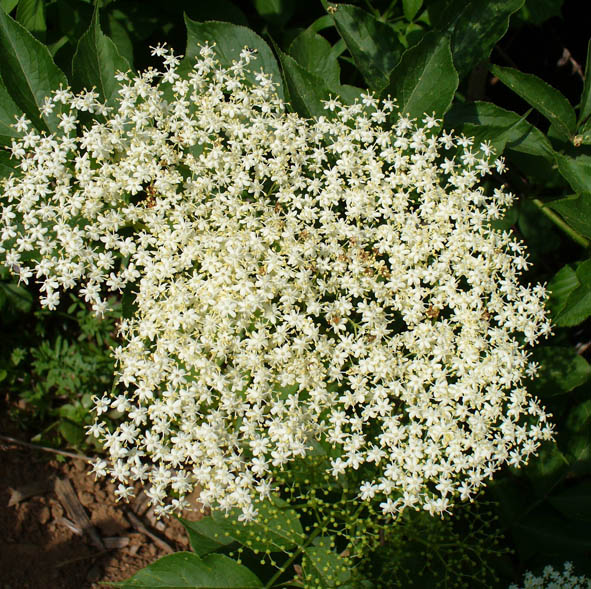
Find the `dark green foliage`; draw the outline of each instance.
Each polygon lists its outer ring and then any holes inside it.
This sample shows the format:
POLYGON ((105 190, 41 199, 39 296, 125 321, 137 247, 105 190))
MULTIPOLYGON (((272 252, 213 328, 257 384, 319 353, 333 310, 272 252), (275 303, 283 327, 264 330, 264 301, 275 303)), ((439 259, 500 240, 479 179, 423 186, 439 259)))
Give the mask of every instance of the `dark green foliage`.
POLYGON ((572 138, 576 127, 576 116, 574 110, 566 98, 558 91, 547 84, 542 80, 530 74, 523 73, 511 68, 502 68, 494 65, 491 72, 551 122, 559 131, 562 137, 567 139, 572 138))
POLYGON ((269 501, 256 504, 259 514, 253 522, 244 523, 239 520, 239 513, 224 514, 217 511, 197 521, 181 520, 188 533, 193 551, 202 558, 214 554, 226 554, 240 564, 246 564, 269 588, 274 582, 302 581, 305 587, 360 587, 369 582, 360 571, 352 568, 359 558, 377 545, 380 535, 390 527, 390 522, 363 504, 323 472, 323 457, 310 461, 301 461, 300 468, 278 474, 277 479, 283 499, 274 494, 269 501))
POLYGON ((96 318, 79 299, 72 297, 70 305, 62 305, 58 312, 39 310, 29 291, 13 282, 6 274, 0 284, 0 322, 4 336, 1 343, 0 386, 14 404, 11 409, 11 418, 28 431, 28 435, 35 441, 51 445, 65 445, 80 449, 95 445, 93 439, 87 438, 85 427, 93 422, 92 409, 94 396, 101 396, 113 386, 114 363, 110 351, 115 342, 115 323, 117 311, 103 319, 96 318))
POLYGON ((157 587, 161 589, 179 589, 183 588, 192 589, 204 588, 211 589, 246 589, 263 587, 262 583, 250 570, 224 555, 212 554, 202 558, 194 554, 181 552, 164 557, 153 564, 141 570, 128 580, 116 585, 123 588, 138 588, 151 589, 157 587))
POLYGON ((362 564, 362 568, 376 587, 407 588, 427 589, 433 587, 451 588, 455 587, 486 588, 496 586, 499 580, 498 570, 508 558, 508 549, 504 546, 502 534, 498 525, 497 504, 481 497, 473 504, 463 505, 454 510, 453 516, 444 519, 434 518, 423 512, 408 512, 390 530, 386 529, 379 545, 374 551, 371 558, 362 564))
POLYGON ((61 85, 65 86, 67 82, 66 77, 55 64, 47 47, 37 40, 21 25, 0 10, 0 51, 3 57, 0 63, 0 74, 5 87, 14 102, 36 125, 41 130, 48 130, 52 131, 57 129, 57 123, 56 112, 44 116, 38 111, 43 105, 44 98, 61 85))
POLYGON ((277 90, 279 96, 283 97, 282 80, 277 62, 269 46, 262 38, 246 27, 222 22, 214 22, 198 23, 186 18, 187 34, 187 46, 184 59, 191 62, 198 54, 199 46, 205 43, 215 44, 214 49, 222 66, 230 66, 233 60, 237 60, 241 51, 245 46, 257 50, 257 58, 250 67, 250 78, 254 81, 256 72, 262 69, 269 74, 278 85, 277 90))
POLYGON ((429 4, 429 13, 433 27, 443 32, 450 37, 455 67, 462 78, 469 74, 474 67, 488 58, 493 47, 503 36, 507 31, 509 24, 509 19, 523 4, 523 0, 438 0, 429 4))
POLYGON ((431 31, 416 45, 404 53, 400 62, 390 74, 390 80, 385 92, 395 98, 402 114, 408 114, 412 118, 420 118, 425 114, 431 115, 435 114, 439 119, 443 116, 451 104, 458 85, 458 76, 454 68, 449 41, 447 37, 431 31))
POLYGON ((338 60, 338 56, 329 42, 319 34, 307 29, 298 35, 291 43, 288 50, 289 55, 304 68, 310 72, 320 77, 329 88, 337 89, 340 85, 340 68, 338 60))
MULTIPOLYGON (((164 41, 186 56, 185 69, 198 52, 198 43, 211 42, 223 64, 228 66, 246 45, 259 51, 251 75, 262 69, 272 76, 290 109, 308 118, 325 114, 324 103, 332 95, 352 104, 365 89, 396 98, 401 111, 417 118, 435 112, 448 128, 475 138, 474 149, 487 140, 506 157, 509 173, 489 178, 489 190, 506 183, 517 201, 494 228, 515 231, 526 241, 532 264, 523 280, 547 282, 554 334, 531 357, 540 364, 539 377, 526 385, 554 415, 556 442, 546 444, 524 469, 506 469, 489 485, 485 499, 456 509, 453 516, 435 520, 423 513, 410 513, 396 521, 385 521, 348 492, 343 481, 322 477, 331 449, 318 447, 313 465, 294 464, 289 472, 277 474, 281 496, 260 507, 262 520, 243 526, 234 514, 209 516, 198 522, 184 521, 194 552, 167 556, 119 586, 126 587, 426 587, 506 587, 527 569, 540 570, 545 564, 573 560, 581 573, 590 574, 591 472, 591 387, 589 381, 591 289, 591 46, 578 59, 586 74, 575 97, 530 72, 518 70, 520 31, 559 19, 568 2, 561 0, 386 0, 344 2, 276 0, 195 2, 188 0, 169 1, 0 0, 0 147, 20 134, 11 124, 24 113, 43 133, 56 130, 57 113, 41 114, 44 96, 61 85, 80 89, 93 86, 113 106, 118 86, 113 74, 119 69, 142 69, 154 63, 147 47, 164 41), (474 82, 488 68, 491 72, 475 93, 474 82), (507 32, 511 42, 497 49, 507 32)), ((112 389, 114 367, 110 349, 116 345, 116 319, 134 313, 131 289, 112 301, 115 311, 100 321, 73 295, 55 314, 37 308, 35 285, 25 288, 5 271, 0 276, 0 384, 12 418, 34 441, 99 452, 83 429, 92 422, 92 397, 112 389)), ((0 151, 0 177, 15 173, 9 151, 0 151)), ((543 67, 554 68, 554 56, 543 67)))
POLYGON ((120 55, 116 46, 110 38, 103 34, 100 27, 98 9, 95 9, 92 21, 88 30, 79 41, 72 65, 72 77, 76 90, 95 87, 101 98, 112 105, 116 97, 119 84, 115 78, 116 72, 120 71, 124 72, 130 70, 130 65, 125 58, 120 55))
POLYGON ((404 46, 391 26, 377 19, 366 11, 350 5, 342 4, 338 5, 331 5, 333 9, 332 14, 337 30, 347 47, 355 64, 363 76, 368 86, 374 90, 382 90, 388 83, 390 73, 399 61, 404 50, 404 46))

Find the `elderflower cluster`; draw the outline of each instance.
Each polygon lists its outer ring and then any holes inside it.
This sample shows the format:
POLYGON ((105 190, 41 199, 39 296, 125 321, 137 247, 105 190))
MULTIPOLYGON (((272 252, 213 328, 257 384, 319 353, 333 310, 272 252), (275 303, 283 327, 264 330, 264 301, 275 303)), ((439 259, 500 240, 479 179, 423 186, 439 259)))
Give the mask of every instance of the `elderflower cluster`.
POLYGON ((562 572, 556 570, 550 565, 544 568, 541 576, 536 576, 530 572, 525 573, 523 588, 521 588, 516 585, 511 585, 509 589, 591 589, 591 579, 584 576, 577 577, 574 573, 574 568, 571 562, 565 562, 563 568, 562 572))
POLYGON ((1 247, 7 263, 25 284, 32 279, 40 285, 42 304, 55 309, 61 290, 75 288, 97 313, 105 311, 108 292, 134 294, 134 313, 120 323, 121 346, 113 351, 118 365, 119 391, 96 400, 97 421, 90 431, 102 440, 109 457, 94 468, 119 480, 119 496, 131 496, 133 481, 150 481, 148 494, 161 513, 183 508, 185 496, 198 486, 203 504, 242 510, 245 520, 255 515, 254 501, 269 496, 277 472, 321 446, 330 455, 330 475, 360 477, 359 498, 379 504, 385 514, 396 514, 409 507, 441 515, 457 498, 468 499, 504 464, 521 465, 553 431, 544 412, 525 390, 524 379, 536 372, 525 349, 551 330, 544 311, 545 288, 520 285, 520 275, 528 265, 523 246, 511 234, 491 229, 513 198, 499 189, 487 196, 478 182, 494 166, 503 169, 487 144, 475 148, 471 139, 442 131, 433 116, 417 122, 399 114, 391 100, 379 101, 368 93, 352 105, 328 100, 326 115, 309 121, 285 109, 269 76, 255 70, 254 54, 246 48, 230 67, 222 67, 207 44, 187 75, 180 76, 179 59, 160 46, 154 53, 164 56, 165 70, 119 75, 121 86, 115 109, 111 111, 88 92, 78 95, 64 88, 46 100, 45 110, 57 112, 59 132, 39 133, 23 118, 16 124, 23 137, 11 143, 17 172, 2 183, 1 247), (101 421, 104 413, 120 415, 119 426, 110 432, 101 421), (85 127, 80 123, 80 111, 101 115, 85 127))

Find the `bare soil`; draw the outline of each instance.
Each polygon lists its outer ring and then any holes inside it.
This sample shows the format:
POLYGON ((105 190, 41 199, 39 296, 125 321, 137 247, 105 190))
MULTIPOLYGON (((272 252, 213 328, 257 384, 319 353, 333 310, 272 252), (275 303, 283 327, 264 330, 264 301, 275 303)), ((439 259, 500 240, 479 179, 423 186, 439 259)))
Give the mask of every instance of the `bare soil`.
POLYGON ((0 589, 104 589, 104 583, 126 580, 137 571, 173 550, 188 550, 189 543, 182 525, 175 518, 159 523, 137 503, 130 505, 116 501, 113 483, 95 479, 87 463, 74 459, 59 460, 50 454, 8 443, 0 442, 0 589), (56 477, 72 485, 74 492, 96 533, 94 543, 87 530, 81 531, 54 490, 56 477), (97 538, 105 545, 102 549, 97 544, 97 538))

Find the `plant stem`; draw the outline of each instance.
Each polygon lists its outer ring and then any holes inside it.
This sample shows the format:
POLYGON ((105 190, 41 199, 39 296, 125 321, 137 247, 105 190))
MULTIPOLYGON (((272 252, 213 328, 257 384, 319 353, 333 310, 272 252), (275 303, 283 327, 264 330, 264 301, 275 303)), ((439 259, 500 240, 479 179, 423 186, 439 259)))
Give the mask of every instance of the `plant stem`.
POLYGON ((317 536, 323 531, 326 521, 321 524, 323 525, 318 525, 306 540, 279 569, 273 576, 266 585, 264 589, 270 589, 279 578, 295 561, 317 536))
POLYGON ((588 249, 591 244, 589 240, 573 229, 557 214, 545 205, 541 200, 535 198, 531 200, 538 209, 543 213, 558 227, 563 231, 574 241, 583 247, 588 249))
POLYGON ((70 452, 30 443, 23 441, 17 439, 9 436, 4 435, 0 435, 0 440, 6 442, 23 446, 30 448, 65 456, 68 457, 81 460, 88 462, 91 462, 93 459, 87 456, 70 452))
MULTIPOLYGON (((330 518, 328 518, 317 526, 306 540, 277 571, 264 587, 264 589, 270 589, 283 573, 288 569, 313 541, 321 533, 327 529, 325 527, 330 518)), ((363 510, 364 505, 362 502, 352 517, 354 518, 363 510)))

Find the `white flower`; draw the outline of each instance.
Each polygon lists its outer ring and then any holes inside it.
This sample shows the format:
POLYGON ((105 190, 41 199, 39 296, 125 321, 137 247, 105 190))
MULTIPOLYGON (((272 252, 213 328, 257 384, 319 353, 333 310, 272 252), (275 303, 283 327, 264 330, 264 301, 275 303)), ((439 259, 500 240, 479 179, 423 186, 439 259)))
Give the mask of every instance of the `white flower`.
MULTIPOLYGON (((555 570, 553 566, 549 565, 544 568, 540 576, 536 576, 530 572, 525 572, 524 579, 523 589, 591 589, 591 579, 584 576, 577 577, 574 573, 574 568, 571 562, 565 562, 563 566, 563 572, 555 570)), ((513 584, 508 589, 522 589, 513 584)))
MULTIPOLYGON (((421 124, 400 116, 389 131, 380 122, 392 119, 393 102, 364 95, 362 104, 345 105, 333 98, 325 104, 331 115, 308 121, 286 110, 266 73, 257 72, 254 85, 246 80, 246 67, 255 55, 246 49, 228 69, 217 63, 213 49, 206 45, 186 79, 178 79, 178 58, 161 46, 153 50, 165 60, 165 72, 150 70, 135 77, 122 73, 118 104, 108 113, 92 91, 76 95, 62 89, 46 100, 47 113, 60 103, 60 131, 51 135, 30 132, 9 147, 20 173, 2 181, 1 249, 8 265, 26 278, 37 277, 46 307, 57 307, 60 290, 74 287, 99 315, 107 311, 107 293, 134 287, 136 312, 120 326, 121 346, 115 350, 120 390, 95 402, 98 421, 90 431, 101 436, 110 459, 109 473, 120 480, 119 495, 128 498, 134 480, 151 480, 150 497, 162 515, 178 508, 197 484, 204 504, 241 509, 245 520, 255 517, 254 501, 274 490, 274 475, 319 443, 333 446, 329 473, 334 477, 369 471, 376 475, 358 484, 361 499, 378 501, 385 514, 421 508, 437 515, 449 510, 457 498, 468 499, 505 463, 523 463, 552 432, 542 408, 531 405, 522 381, 533 372, 525 347, 551 331, 544 310, 545 289, 519 284, 528 262, 523 247, 509 234, 496 232, 489 224, 511 204, 512 196, 498 189, 489 197, 476 182, 490 169, 491 146, 481 145, 481 156, 471 151, 473 139, 440 132, 437 120, 427 115, 421 124), (69 137, 80 111, 104 114, 75 137, 69 137), (115 431, 101 429, 100 415, 114 409, 123 415, 115 431), (438 152, 456 147, 458 152, 451 160, 438 152)), ((18 120, 18 129, 28 131, 28 121, 18 120)))

